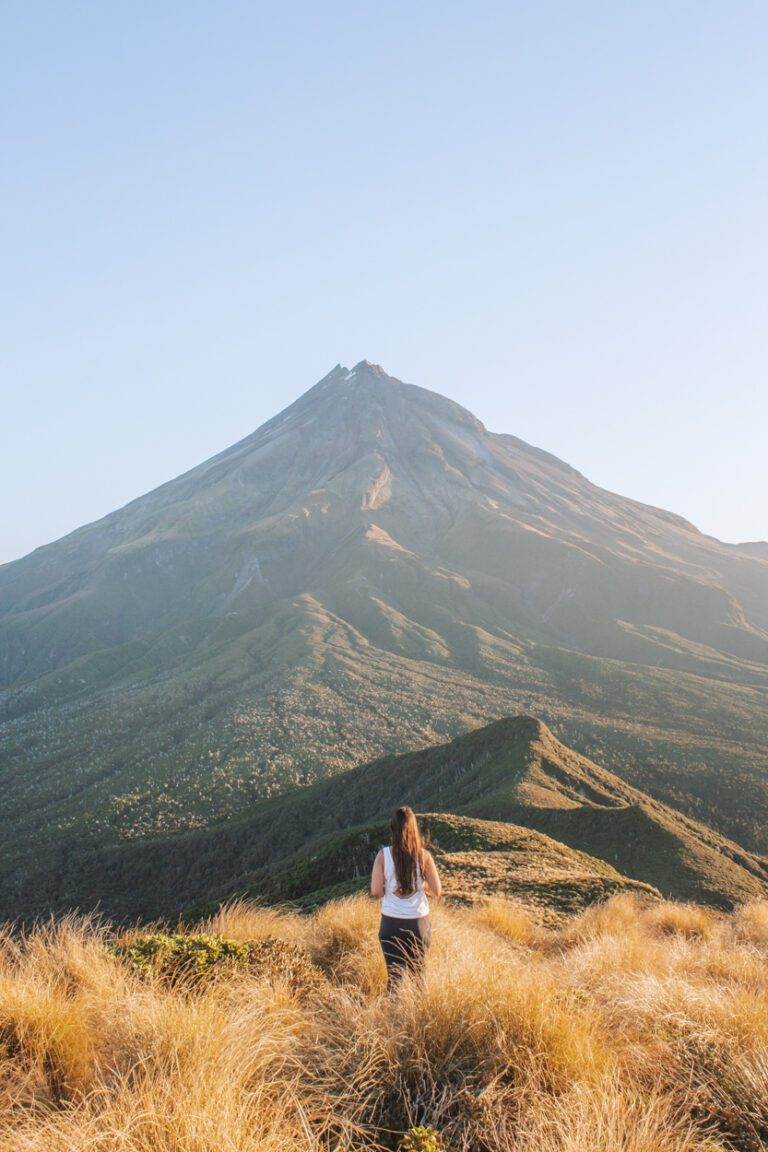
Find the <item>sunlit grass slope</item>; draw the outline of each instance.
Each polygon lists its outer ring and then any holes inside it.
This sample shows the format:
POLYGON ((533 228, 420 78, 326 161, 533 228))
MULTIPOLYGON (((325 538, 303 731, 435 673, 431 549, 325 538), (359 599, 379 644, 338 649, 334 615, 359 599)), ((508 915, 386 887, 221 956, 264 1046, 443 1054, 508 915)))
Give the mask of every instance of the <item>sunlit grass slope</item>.
POLYGON ((0 1149, 4 1152, 326 1152, 398 1148, 414 1126, 431 1127, 444 1148, 464 1152, 749 1152, 768 1147, 768 903, 752 902, 730 914, 622 894, 567 921, 556 932, 543 929, 517 902, 495 898, 469 908, 438 908, 426 980, 388 998, 376 936, 377 907, 362 897, 328 903, 310 917, 239 903, 167 945, 211 961, 174 969, 156 959, 138 967, 129 957, 152 955, 146 936, 137 932, 115 939, 104 926, 71 918, 16 936, 9 929, 0 938, 0 1149), (247 954, 272 960, 250 964, 247 954), (280 954, 293 958, 282 970, 280 954))

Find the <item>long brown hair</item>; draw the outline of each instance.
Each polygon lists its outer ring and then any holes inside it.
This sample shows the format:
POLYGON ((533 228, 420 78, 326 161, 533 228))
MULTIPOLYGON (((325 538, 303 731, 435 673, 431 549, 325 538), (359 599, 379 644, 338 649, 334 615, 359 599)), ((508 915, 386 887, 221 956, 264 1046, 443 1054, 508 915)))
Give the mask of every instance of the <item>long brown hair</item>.
POLYGON ((423 876, 424 866, 424 850, 420 830, 413 810, 407 806, 401 806, 394 813, 390 824, 392 840, 392 854, 397 882, 396 894, 400 897, 408 897, 416 891, 419 870, 423 876))

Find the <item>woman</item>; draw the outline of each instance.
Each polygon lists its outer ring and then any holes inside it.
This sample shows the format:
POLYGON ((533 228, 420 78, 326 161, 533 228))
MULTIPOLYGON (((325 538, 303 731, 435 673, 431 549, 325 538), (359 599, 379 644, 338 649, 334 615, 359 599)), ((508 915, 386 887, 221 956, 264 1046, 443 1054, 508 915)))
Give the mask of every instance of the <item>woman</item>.
POLYGON ((428 895, 439 898, 442 892, 442 886, 432 855, 424 849, 420 832, 414 812, 410 807, 404 806, 397 809, 391 820, 391 847, 381 847, 374 862, 371 879, 371 895, 381 899, 381 919, 379 938, 387 968, 389 990, 399 982, 406 971, 417 973, 422 969, 431 934, 428 895))

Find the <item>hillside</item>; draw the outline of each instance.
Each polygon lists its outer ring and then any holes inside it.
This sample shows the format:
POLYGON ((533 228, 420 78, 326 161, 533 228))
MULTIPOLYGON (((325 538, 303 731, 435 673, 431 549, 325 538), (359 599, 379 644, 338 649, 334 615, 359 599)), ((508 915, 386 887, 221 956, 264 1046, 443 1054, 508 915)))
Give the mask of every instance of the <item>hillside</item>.
POLYGON ((3 960, 2 1075, 0 1082, 0 1150, 16 1152, 315 1152, 321 1148, 368 1152, 762 1152, 768 1138, 768 1087, 765 1070, 768 993, 768 903, 756 901, 728 916, 695 906, 642 901, 626 893, 546 930, 515 902, 498 898, 467 908, 439 907, 423 981, 408 981, 394 999, 386 993, 375 903, 365 898, 328 903, 309 917, 238 902, 192 930, 164 938, 134 930, 116 936, 109 926, 75 918, 40 924, 21 936, 6 935, 3 960), (175 952, 155 950, 163 938, 175 952))
MULTIPOLYGON (((538 880, 545 887, 547 868, 558 855, 564 870, 652 886, 665 896, 727 907, 768 892, 767 862, 635 789, 559 742, 543 722, 521 715, 469 732, 449 743, 375 761, 309 787, 255 804, 242 814, 210 828, 95 850, 87 843, 58 858, 55 880, 46 859, 29 871, 14 895, 13 914, 98 905, 106 914, 123 917, 172 916, 183 910, 246 893, 269 899, 300 899, 352 879, 344 890, 360 887, 392 808, 407 801, 419 811, 439 813, 437 842, 444 851, 464 855, 450 863, 464 868, 462 898, 486 891, 514 892, 538 880), (517 877, 514 856, 503 860, 498 851, 513 853, 522 846, 525 854, 517 877), (526 828, 543 834, 526 840, 526 828)), ((573 907, 589 902, 575 895, 573 907)))
POLYGON ((540 715, 579 751, 605 763, 632 784, 758 851, 768 850, 768 555, 760 545, 723 545, 676 516, 600 490, 568 465, 512 436, 489 432, 471 413, 439 395, 396 380, 364 361, 351 370, 338 366, 283 413, 213 459, 106 517, 0 569, 0 815, 9 833, 0 873, 0 909, 8 904, 44 846, 52 877, 70 854, 212 825, 267 798, 385 754, 445 741, 467 728, 521 709, 540 715))
MULTIPOLYGON (((503 822, 480 820, 445 814, 426 813, 419 818, 439 868, 446 900, 472 904, 494 896, 511 896, 523 904, 543 923, 553 924, 598 902, 620 893, 632 893, 645 898, 659 897, 656 889, 625 877, 605 862, 569 848, 540 833, 503 822)), ((309 909, 332 899, 364 890, 369 882, 372 859, 379 845, 389 842, 388 824, 378 823, 325 839, 309 853, 300 850, 281 864, 263 867, 250 877, 246 894, 267 902, 290 903, 309 909)))

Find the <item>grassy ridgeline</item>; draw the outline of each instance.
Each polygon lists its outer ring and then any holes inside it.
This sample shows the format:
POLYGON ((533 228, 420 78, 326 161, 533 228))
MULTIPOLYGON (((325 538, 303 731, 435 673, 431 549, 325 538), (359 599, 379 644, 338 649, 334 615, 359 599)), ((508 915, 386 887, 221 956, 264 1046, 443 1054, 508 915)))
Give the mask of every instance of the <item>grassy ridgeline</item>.
POLYGON ((377 908, 362 897, 328 904, 309 917, 241 904, 225 909, 203 927, 206 947, 172 945, 178 952, 240 958, 243 949, 213 947, 210 940, 251 945, 253 955, 305 954, 310 979, 241 963, 217 963, 190 982, 125 960, 142 946, 137 934, 116 940, 92 921, 63 920, 19 938, 8 932, 0 939, 0 1151, 7 1152, 309 1152, 398 1147, 411 1127, 435 1128, 447 1149, 483 1152, 683 1152, 765 1148, 768 1128, 768 903, 752 903, 725 917, 693 905, 644 904, 626 893, 591 909, 551 932, 536 925, 522 906, 497 898, 471 909, 439 908, 425 985, 407 985, 394 1003, 383 994, 384 973, 375 936, 377 908))

